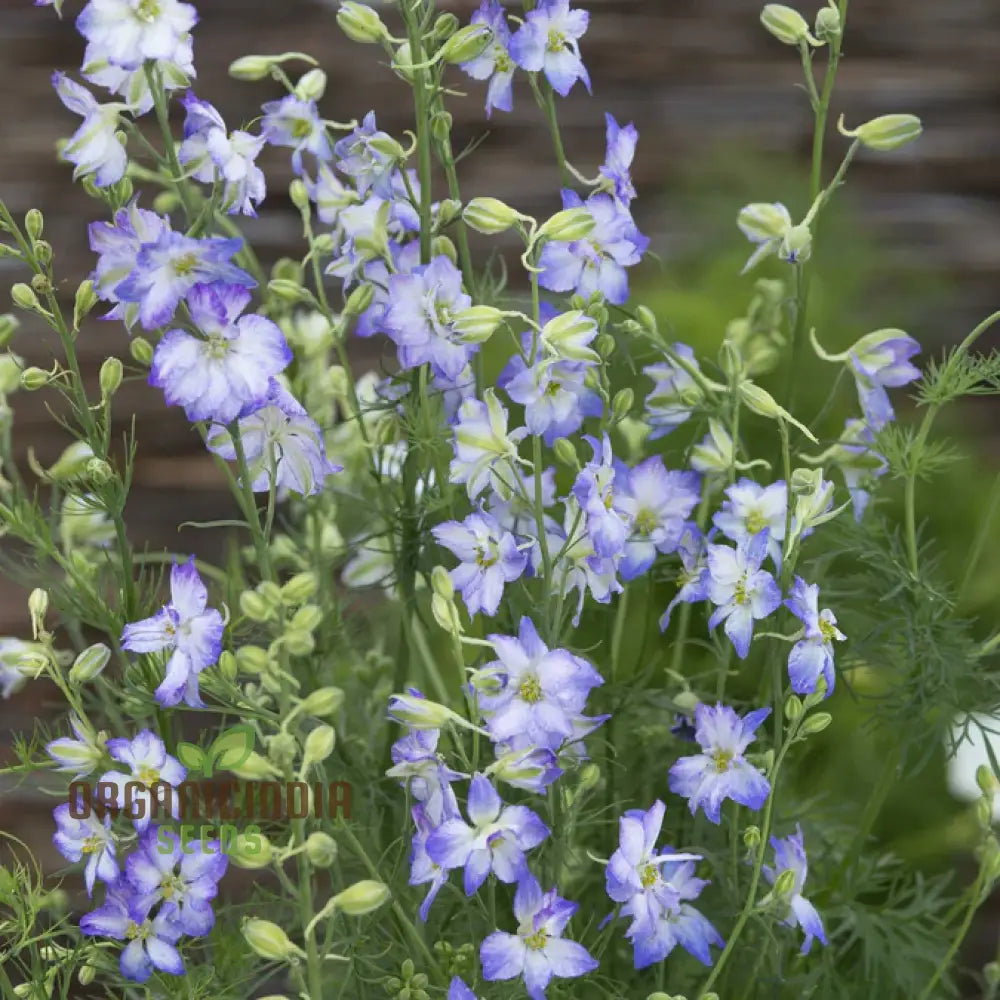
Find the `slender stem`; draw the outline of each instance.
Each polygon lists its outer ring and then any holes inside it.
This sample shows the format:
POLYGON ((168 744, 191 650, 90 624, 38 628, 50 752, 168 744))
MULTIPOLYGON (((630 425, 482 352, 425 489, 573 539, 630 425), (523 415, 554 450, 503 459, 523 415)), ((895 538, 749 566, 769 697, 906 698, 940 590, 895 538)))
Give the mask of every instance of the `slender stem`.
POLYGON ((179 161, 175 141, 170 127, 168 103, 158 69, 153 61, 146 61, 143 66, 153 99, 156 116, 163 139, 167 162, 171 173, 171 181, 182 203, 188 224, 192 223, 196 216, 190 197, 190 193, 181 178, 183 173, 179 161))
POLYGON ((538 104, 545 114, 548 123, 553 145, 563 184, 569 184, 572 180, 572 175, 568 167, 559 126, 553 90, 546 80, 540 87, 537 74, 530 74, 529 78, 538 104))

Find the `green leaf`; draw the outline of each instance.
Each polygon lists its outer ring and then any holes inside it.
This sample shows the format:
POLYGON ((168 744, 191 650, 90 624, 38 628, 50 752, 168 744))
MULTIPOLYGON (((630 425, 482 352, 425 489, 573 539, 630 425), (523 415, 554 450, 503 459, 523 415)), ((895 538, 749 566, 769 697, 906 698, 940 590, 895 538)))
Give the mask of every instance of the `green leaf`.
POLYGON ((253 728, 247 724, 240 724, 224 731, 213 743, 208 752, 209 757, 216 768, 230 770, 240 767, 249 757, 253 749, 255 740, 253 728))
POLYGON ((176 755, 180 762, 189 770, 202 771, 208 762, 206 756, 201 748, 195 744, 187 742, 178 742, 176 750, 176 755))

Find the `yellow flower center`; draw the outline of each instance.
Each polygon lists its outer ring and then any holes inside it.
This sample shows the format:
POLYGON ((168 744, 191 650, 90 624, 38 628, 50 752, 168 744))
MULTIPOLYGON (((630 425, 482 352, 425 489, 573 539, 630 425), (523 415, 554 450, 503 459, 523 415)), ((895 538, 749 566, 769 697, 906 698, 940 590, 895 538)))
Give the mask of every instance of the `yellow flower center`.
POLYGON ((304 139, 308 137, 312 130, 312 124, 310 120, 305 118, 301 118, 294 121, 290 131, 293 138, 300 139, 304 139))
POLYGON ((651 534, 657 525, 657 518, 655 512, 647 508, 642 508, 638 513, 635 519, 635 528, 640 534, 647 535, 651 534))
POLYGON ((539 680, 534 676, 530 676, 522 681, 518 692, 521 699, 529 704, 534 704, 542 700, 542 691, 539 680))
POLYGON ((184 886, 180 879, 173 875, 168 875, 162 880, 160 888, 164 900, 170 901, 176 895, 180 895, 183 891, 184 886))
POLYGON ((532 950, 543 950, 547 941, 548 935, 545 930, 539 930, 530 935, 525 938, 525 945, 532 950))
POLYGON ((479 550, 476 559, 477 565, 483 568, 489 568, 496 564, 498 557, 483 550, 479 550))
POLYGON ((158 770, 147 765, 141 765, 136 776, 136 780, 149 787, 160 779, 160 774, 158 770))
POLYGON ((565 36, 560 32, 554 29, 550 29, 547 38, 547 48, 549 52, 560 52, 565 48, 566 42, 565 36))
POLYGON ((135 12, 138 19, 146 23, 152 23, 159 17, 161 12, 159 0, 140 0, 135 12))
POLYGON ((102 841, 97 836, 92 836, 85 839, 81 848, 84 854, 92 854, 101 849, 102 841))
POLYGON ((651 864, 647 864, 640 872, 640 878, 643 889, 647 889, 655 885, 658 879, 659 875, 658 871, 655 865, 651 864))
POLYGON ((837 638, 837 630, 835 625, 828 621, 821 619, 819 622, 819 628, 823 639, 827 642, 831 642, 837 638))
POLYGON ((760 511, 753 511, 746 517, 746 528, 751 535, 755 535, 767 527, 767 521, 760 511))
POLYGON ((729 770, 733 757, 732 752, 721 750, 717 750, 712 755, 712 759, 713 765, 716 771, 721 774, 729 770))
POLYGON ((744 605, 747 601, 747 593, 746 582, 745 578, 738 581, 735 586, 734 597, 734 602, 739 605, 744 605))
MULTIPOLYGON (((229 340, 219 334, 211 334, 207 342, 208 348, 208 354, 210 358, 218 360, 226 357, 230 350, 231 344, 229 340)), ((167 630, 171 635, 174 630, 172 624, 168 626, 167 630)))
POLYGON ((197 267, 198 261, 197 256, 193 253, 189 252, 181 256, 174 264, 174 271, 179 276, 187 276, 197 267))

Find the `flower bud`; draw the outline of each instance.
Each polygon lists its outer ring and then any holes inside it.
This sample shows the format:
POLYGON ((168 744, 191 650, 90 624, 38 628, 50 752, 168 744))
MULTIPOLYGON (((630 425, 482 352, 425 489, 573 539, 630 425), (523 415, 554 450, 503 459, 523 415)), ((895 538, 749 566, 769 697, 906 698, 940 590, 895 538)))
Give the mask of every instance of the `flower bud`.
POLYGON ((804 41, 814 44, 819 44, 810 34, 808 25, 802 15, 792 8, 785 5, 772 3, 765 5, 760 16, 761 23, 767 31, 784 44, 797 46, 804 41))
POLYGON ((453 582, 448 572, 443 566, 437 565, 432 569, 431 578, 431 584, 434 593, 449 601, 453 599, 455 591, 453 582))
POLYGON ((334 750, 336 739, 336 734, 334 728, 328 725, 320 725, 309 733, 304 743, 303 766, 320 763, 327 759, 334 750))
POLYGON ((93 983, 96 976, 97 970, 93 965, 86 964, 81 966, 77 974, 77 979, 79 984, 86 987, 93 983))
POLYGON ((149 366, 152 361, 154 350, 151 344, 145 338, 137 337, 130 342, 130 353, 134 360, 145 366, 149 366))
POLYGON ((318 584, 316 576, 313 572, 308 571, 297 574, 287 581, 281 588, 281 597, 282 603, 292 606, 299 605, 313 596, 316 592, 318 584))
POLYGON ((557 438, 553 445, 553 450, 557 460, 562 464, 574 469, 579 469, 579 460, 575 446, 571 440, 564 438, 557 438))
POLYGON ((219 672, 223 678, 231 683, 235 682, 238 676, 238 662, 233 652, 229 650, 225 650, 220 653, 218 661, 219 672))
POLYGON ((315 639, 309 631, 289 628, 282 637, 282 644, 289 654, 293 656, 307 656, 315 650, 315 639))
POLYGON ((801 700, 796 694, 791 694, 786 701, 784 709, 786 717, 792 721, 796 720, 802 715, 804 708, 801 700))
POLYGON ((104 399, 110 398, 121 385, 123 378, 123 364, 117 357, 109 357, 102 364, 99 375, 99 385, 104 399))
POLYGON ((44 274, 35 274, 32 278, 30 283, 32 288, 37 294, 42 295, 50 294, 53 290, 53 286, 50 278, 44 274))
POLYGON ((78 329, 82 321, 92 310, 97 303, 98 299, 94 289, 93 281, 88 279, 84 281, 79 285, 75 294, 73 318, 74 329, 78 329))
POLYGON ((33 241, 41 238, 44 227, 44 218, 40 210, 36 208, 31 208, 27 212, 24 218, 24 228, 26 233, 33 241))
POLYGON ((53 257, 53 249, 50 243, 44 240, 39 240, 33 243, 33 253, 38 263, 46 267, 51 264, 53 257))
POLYGON ((270 618, 273 612, 272 606, 256 591, 245 591, 240 595, 239 604, 241 612, 248 618, 254 621, 262 622, 270 618))
POLYGON ((815 26, 815 36, 821 42, 829 43, 839 37, 842 32, 842 24, 839 10, 833 6, 828 6, 820 9, 816 15, 815 26))
POLYGON ((363 44, 379 43, 388 37, 388 31, 377 13, 369 6, 349 0, 345 0, 341 5, 336 15, 337 23, 346 36, 353 41, 363 44))
POLYGON ((598 337, 595 346, 598 355, 603 359, 608 359, 613 353, 616 347, 616 341, 612 334, 605 332, 598 337))
POLYGON ((805 719, 800 728, 800 733, 805 736, 814 735, 819 733, 826 729, 832 722, 833 718, 831 714, 826 712, 821 712, 810 716, 805 719))
POLYGON ((9 352, 0 355, 0 396, 5 396, 17 390, 21 385, 22 360, 9 352))
POLYGON ((518 221, 521 216, 515 210, 496 198, 488 197, 475 198, 466 205, 463 214, 463 218, 467 225, 478 232, 489 235, 493 235, 506 231, 518 221))
POLYGON ((37 641, 40 633, 44 632, 44 621, 49 605, 49 595, 44 589, 36 588, 31 591, 28 600, 28 605, 34 637, 37 641))
POLYGON ((443 12, 436 19, 431 32, 432 36, 435 40, 442 41, 454 35, 460 26, 460 22, 457 16, 450 12, 443 12))
POLYGON ((328 868, 338 857, 338 845, 332 837, 325 833, 318 831, 311 834, 307 839, 305 845, 305 852, 311 863, 318 868, 328 868))
POLYGON ((269 760, 256 751, 252 751, 246 760, 237 767, 229 767, 230 771, 239 778, 250 781, 267 779, 276 776, 280 773, 269 760))
POLYGON ((784 869, 778 875, 774 883, 773 892, 774 896, 780 898, 785 898, 789 896, 794 892, 795 880, 795 872, 791 869, 784 869))
POLYGON ((322 69, 314 68, 306 72, 298 81, 294 89, 295 96, 304 101, 319 101, 325 92, 327 81, 327 75, 322 69))
POLYGON ((975 775, 975 779, 978 786, 985 796, 993 797, 996 793, 998 789, 998 783, 990 767, 985 764, 981 764, 976 770, 975 775))
POLYGON ((40 310, 41 307, 36 294, 28 284, 20 282, 14 284, 11 289, 11 298, 15 305, 23 309, 31 310, 35 311, 40 310))
POLYGON ((242 926, 242 933, 250 948, 259 956, 269 960, 288 961, 294 957, 305 957, 305 953, 293 943, 279 926, 269 921, 257 918, 246 918, 242 926))
POLYGON ((20 320, 12 313, 0 314, 0 346, 5 348, 20 325, 20 320))
POLYGON ((782 238, 789 226, 790 221, 787 211, 778 203, 750 203, 742 208, 738 214, 737 224, 742 233, 753 242, 763 242, 769 240, 782 238))
POLYGON ((243 81, 258 81, 268 76, 275 61, 273 57, 258 55, 249 55, 237 59, 229 65, 228 74, 235 79, 243 81))
POLYGON ((458 260, 456 246, 447 236, 439 235, 432 240, 432 256, 446 256, 452 263, 457 265, 458 260))
POLYGON ((306 301, 311 298, 310 294, 299 282, 283 278, 274 278, 268 282, 267 289, 268 293, 281 301, 294 304, 299 302, 306 301))
POLYGON ((399 142, 392 137, 386 134, 377 134, 368 141, 368 147, 383 156, 398 161, 405 159, 406 152, 399 142))
POLYGON ((328 717, 337 712, 343 704, 345 695, 342 689, 332 686, 327 686, 311 692, 301 703, 301 711, 308 715, 319 718, 328 717))
POLYGON ((983 977, 987 984, 991 986, 995 986, 1000 983, 1000 964, 994 961, 986 964, 983 968, 983 977))
POLYGON ((374 911, 386 903, 390 897, 390 891, 384 883, 372 880, 362 880, 350 886, 333 897, 332 902, 333 907, 350 916, 362 916, 374 911))
POLYGON ((181 203, 179 196, 175 190, 165 190, 160 192, 153 198, 152 205, 153 210, 158 214, 163 215, 168 215, 179 207, 181 203))
POLYGON ((343 312, 347 316, 358 316, 369 308, 374 298, 374 287, 370 284, 365 283, 358 286, 352 290, 345 303, 343 312))
POLYGON ((308 190, 304 182, 301 178, 296 177, 291 182, 289 186, 289 197, 295 207, 301 211, 309 210, 310 206, 310 200, 308 190))
MULTIPOLYGON (((453 116, 448 111, 439 111, 431 118, 431 130, 433 137, 442 143, 449 138, 453 125, 453 116)), ((439 206, 438 215, 439 226, 443 227, 456 219, 461 211, 461 203, 448 199, 439 206)))
POLYGON ((910 114, 891 114, 876 118, 860 126, 852 133, 845 133, 856 138, 866 147, 878 151, 892 151, 918 138, 922 132, 922 123, 918 117, 910 114))
POLYGON ((492 306, 481 305, 468 308, 456 314, 453 323, 453 329, 464 343, 481 344, 489 339, 503 320, 502 311, 492 306))
POLYGON ((591 233, 595 226, 595 221, 589 210, 582 206, 559 211, 542 225, 536 236, 536 242, 547 240, 565 242, 572 242, 583 239, 591 233))
POLYGON ((68 673, 68 678, 71 684, 81 684, 94 679, 104 670, 111 657, 111 649, 103 643, 98 643, 89 647, 78 655, 68 673))
POLYGON ((614 419, 618 421, 626 417, 631 410, 634 403, 634 390, 630 387, 625 387, 617 392, 612 400, 611 408, 614 419))
POLYGON ((437 729, 455 717, 455 713, 445 706, 408 692, 407 694, 394 694, 389 699, 388 712, 390 718, 399 723, 415 729, 437 729))
POLYGON ((458 30, 445 42, 440 51, 442 60, 448 64, 458 64, 470 61, 482 54, 491 39, 492 33, 488 26, 481 24, 470 24, 458 30))
POLYGON ((322 620, 323 616, 322 610, 316 604, 305 604, 293 615, 289 624, 292 629, 301 630, 308 632, 312 632, 318 627, 322 620))
POLYGON ((50 379, 50 374, 42 369, 35 366, 30 366, 21 372, 20 381, 21 386, 27 391, 35 391, 45 387, 48 383, 50 379))
POLYGON ((761 831, 757 826, 751 825, 744 830, 743 839, 744 844, 748 849, 753 850, 757 848, 761 842, 761 831))
POLYGON ((431 600, 431 607, 432 615, 437 623, 444 631, 457 636, 462 635, 464 631, 456 604, 453 599, 446 598, 440 594, 434 593, 431 600))
POLYGON ((783 408, 776 401, 768 392, 750 381, 743 381, 737 389, 744 404, 752 412, 769 419, 782 420, 793 424, 813 442, 818 443, 811 431, 795 419, 783 408))
POLYGON ((233 844, 229 845, 227 853, 231 862, 239 868, 250 870, 255 870, 263 868, 270 864, 273 857, 273 848, 267 837, 260 833, 247 833, 239 832, 233 844))
POLYGON ((253 645, 247 645, 238 648, 235 655, 237 664, 242 672, 254 675, 261 674, 268 669, 270 662, 269 654, 261 647, 253 645))

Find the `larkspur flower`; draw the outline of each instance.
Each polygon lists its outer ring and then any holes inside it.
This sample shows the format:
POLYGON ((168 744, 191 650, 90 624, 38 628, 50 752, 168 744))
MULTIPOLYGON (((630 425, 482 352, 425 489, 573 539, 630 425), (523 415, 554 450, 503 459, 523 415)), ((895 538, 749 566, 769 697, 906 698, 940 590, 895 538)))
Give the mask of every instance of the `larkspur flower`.
POLYGON ((638 131, 632 122, 622 127, 611 114, 606 114, 607 142, 607 150, 605 162, 600 169, 600 174, 611 186, 616 198, 624 205, 629 205, 636 195, 630 172, 638 140, 638 131))
POLYGON ((309 196, 316 207, 316 214, 320 221, 328 225, 339 227, 341 214, 346 208, 359 203, 360 199, 355 189, 343 181, 327 162, 319 162, 315 181, 307 175, 304 179, 309 196))
MULTIPOLYGON (((87 44, 80 73, 88 82, 100 86, 121 97, 134 116, 145 114, 153 108, 154 100, 148 76, 143 66, 125 68, 112 63, 100 45, 87 44)), ((178 39, 172 60, 160 61, 156 64, 164 91, 186 90, 196 74, 193 59, 193 44, 190 34, 178 39)))
MULTIPOLYGON (((645 367, 642 372, 654 380, 654 388, 645 399, 645 416, 652 429, 648 440, 655 440, 665 435, 689 419, 695 406, 702 399, 702 392, 693 376, 671 357, 664 361, 645 367)), ((700 370, 693 350, 688 344, 676 343, 672 345, 672 352, 695 369, 700 370)))
POLYGON ((79 717, 71 712, 69 719, 75 738, 66 737, 58 738, 47 743, 45 747, 47 755, 57 764, 55 771, 70 774, 76 780, 88 775, 94 770, 103 758, 104 734, 96 735, 90 732, 79 717))
POLYGON ((185 971, 183 961, 176 947, 176 942, 183 933, 170 914, 162 909, 154 917, 150 917, 150 905, 145 905, 129 882, 124 877, 108 889, 103 905, 80 918, 80 932, 87 936, 105 937, 128 942, 120 954, 119 965, 123 976, 133 982, 145 983, 156 969, 173 975, 183 975, 185 971))
POLYGON ((833 460, 840 470, 851 497, 855 520, 860 521, 870 501, 871 490, 876 480, 888 471, 888 464, 884 456, 874 449, 874 435, 870 427, 861 420, 852 419, 846 421, 841 437, 830 453, 833 460))
POLYGON ((146 906, 162 902, 161 912, 186 935, 199 936, 207 934, 216 923, 210 902, 217 894, 217 887, 228 866, 228 857, 221 851, 218 839, 184 845, 183 851, 180 837, 176 832, 160 827, 150 827, 140 836, 138 847, 126 860, 126 877, 146 906))
MULTIPOLYGON (((261 403, 239 418, 238 426, 254 492, 267 492, 271 489, 272 472, 276 467, 275 484, 279 492, 290 491, 303 497, 321 492, 327 477, 340 471, 344 468, 327 458, 323 436, 319 427, 287 389, 276 379, 271 379, 267 394, 261 403)), ((214 424, 207 438, 207 449, 229 461, 236 461, 236 450, 228 429, 214 424)))
POLYGON ((429 888, 418 912, 421 920, 426 921, 431 907, 440 890, 449 879, 450 870, 431 858, 427 850, 428 840, 444 821, 461 817, 453 792, 449 787, 446 795, 435 809, 430 802, 417 803, 410 811, 415 827, 411 843, 409 884, 413 886, 429 884, 429 888))
POLYGON ((667 470, 661 456, 651 456, 630 469, 622 467, 616 472, 614 505, 627 513, 631 528, 620 567, 623 580, 631 580, 648 571, 655 559, 657 553, 668 554, 677 550, 687 526, 687 519, 700 500, 700 476, 695 472, 667 470))
POLYGON ((591 195, 585 203, 575 192, 567 189, 562 192, 563 209, 586 207, 596 225, 586 238, 571 242, 552 241, 545 244, 539 259, 539 282, 544 288, 558 292, 574 292, 586 298, 598 293, 614 305, 623 305, 628 297, 627 268, 639 263, 649 244, 649 239, 640 233, 627 209, 611 195, 601 192, 591 195))
POLYGON ((734 549, 728 546, 711 544, 707 546, 708 598, 717 606, 709 620, 709 628, 714 628, 724 621, 724 631, 733 644, 738 656, 743 660, 748 655, 754 627, 754 621, 766 618, 780 606, 782 598, 780 590, 772 575, 760 567, 767 551, 769 533, 765 530, 743 540, 734 549))
POLYGON ((106 745, 112 759, 129 766, 131 773, 127 774, 114 770, 106 772, 99 781, 112 785, 116 791, 115 804, 121 810, 129 803, 133 806, 131 818, 137 830, 142 832, 149 826, 153 812, 163 808, 171 817, 176 815, 178 804, 174 790, 186 777, 186 769, 172 756, 167 753, 164 742, 150 730, 144 729, 131 740, 124 738, 109 739, 106 745))
POLYGON ((762 531, 767 530, 767 552, 780 572, 782 557, 782 546, 785 538, 788 488, 784 479, 765 487, 745 477, 725 490, 726 499, 717 513, 713 517, 713 523, 728 538, 738 544, 745 543, 762 531))
MULTIPOLYGON (((525 423, 530 434, 541 436, 550 447, 557 438, 570 436, 580 429, 585 418, 600 416, 603 411, 603 405, 597 392, 586 384, 587 373, 593 366, 585 362, 569 361, 556 358, 538 358, 533 365, 528 365, 520 354, 515 354, 498 378, 497 383, 513 401, 525 406, 525 423)), ((530 353, 530 338, 525 338, 526 353, 530 353)))
POLYGON ((504 805, 489 779, 481 774, 474 774, 471 780, 466 808, 471 824, 458 817, 446 819, 431 833, 427 841, 427 851, 432 860, 447 869, 464 868, 464 886, 467 896, 475 893, 492 871, 501 882, 510 883, 517 882, 526 871, 525 853, 535 847, 548 837, 550 830, 530 808, 518 805, 504 805))
POLYGON ((483 400, 469 399, 463 402, 458 411, 454 432, 455 455, 450 464, 449 482, 456 484, 465 484, 469 500, 475 500, 489 485, 501 496, 510 496, 515 478, 510 470, 517 465, 518 444, 527 434, 526 427, 508 431, 508 413, 491 389, 486 389, 483 400))
POLYGON ((781 203, 753 203, 744 207, 738 215, 737 224, 743 234, 756 248, 747 261, 741 273, 746 273, 767 257, 780 253, 783 241, 788 233, 794 226, 792 219, 786 207, 781 203))
POLYGON ((102 318, 122 320, 128 328, 132 327, 138 317, 139 303, 126 303, 118 296, 116 289, 135 269, 139 252, 144 245, 154 243, 171 228, 169 221, 154 212, 139 208, 136 197, 128 205, 118 210, 112 223, 101 221, 91 223, 88 228, 90 249, 98 255, 98 262, 92 276, 95 292, 101 300, 111 303, 114 307, 102 318))
POLYGON ((681 562, 681 569, 678 575, 679 590, 668 605, 659 622, 660 631, 665 631, 669 624, 673 609, 680 603, 697 603, 708 600, 709 574, 707 563, 707 549, 704 537, 694 523, 688 523, 683 530, 677 549, 681 562))
MULTIPOLYGON (((485 500, 484 509, 496 518, 503 529, 523 537, 532 536, 539 530, 534 506, 535 492, 535 476, 517 464, 503 478, 505 486, 502 493, 492 487, 485 500)), ((541 478, 541 496, 543 509, 550 508, 555 502, 556 489, 555 468, 550 466, 542 471, 541 478)), ((546 513, 545 522, 552 531, 558 531, 558 524, 546 513)))
POLYGON ((145 329, 152 330, 165 325, 172 319, 179 304, 197 284, 219 282, 251 288, 256 286, 255 280, 232 262, 232 257, 242 248, 243 242, 240 238, 193 238, 167 229, 160 232, 155 242, 142 244, 138 252, 134 269, 125 280, 115 287, 114 292, 121 301, 138 303, 138 318, 145 329))
POLYGON ((30 675, 20 668, 20 659, 32 648, 30 644, 14 637, 1 637, 0 642, 0 697, 6 700, 23 688, 30 675))
POLYGON ((470 616, 481 611, 490 616, 496 615, 505 585, 518 579, 524 573, 528 560, 527 554, 520 550, 516 538, 509 532, 504 531, 491 515, 473 512, 462 521, 448 521, 432 528, 432 534, 439 544, 451 551, 460 561, 460 565, 450 571, 452 581, 461 594, 470 616))
POLYGON ((616 483, 618 467, 615 462, 609 437, 606 433, 601 441, 589 436, 584 437, 593 450, 593 457, 579 472, 573 485, 572 492, 585 516, 585 530, 593 546, 595 554, 600 558, 613 558, 622 555, 631 529, 631 519, 629 512, 616 503, 616 483))
POLYGON ((454 976, 451 981, 446 1000, 478 1000, 475 994, 459 976, 454 976))
POLYGON ((801 577, 796 577, 784 605, 803 623, 804 637, 793 646, 788 659, 788 671, 792 689, 799 694, 808 694, 815 691, 820 677, 824 677, 827 697, 833 691, 835 684, 833 641, 845 641, 846 637, 837 627, 837 619, 829 609, 818 610, 819 586, 807 584, 801 577))
POLYGON ((399 779, 415 801, 425 805, 429 816, 441 816, 446 810, 446 801, 454 796, 451 792, 451 783, 461 778, 462 774, 448 767, 442 755, 437 749, 440 733, 437 728, 412 730, 395 742, 390 749, 393 766, 386 771, 386 776, 399 779))
POLYGON ((518 636, 491 635, 489 639, 500 659, 483 667, 502 686, 497 694, 480 696, 479 703, 492 739, 517 747, 535 746, 556 750, 574 735, 572 719, 583 711, 590 691, 604 680, 589 662, 563 649, 550 649, 541 639, 531 619, 525 616, 520 619, 518 636))
POLYGON ((579 52, 579 40, 586 32, 589 20, 589 12, 570 9, 569 0, 541 0, 537 7, 526 14, 525 21, 510 41, 510 54, 517 65, 530 72, 543 72, 554 90, 561 96, 566 97, 577 80, 581 80, 589 92, 591 88, 590 78, 579 52))
POLYGON ((394 199, 393 177, 396 170, 396 159, 378 148, 381 141, 391 140, 387 133, 378 130, 374 110, 366 114, 361 125, 334 145, 337 169, 344 175, 352 179, 359 194, 363 196, 370 192, 389 201, 394 199))
POLYGON ((164 390, 166 404, 183 406, 188 420, 229 423, 250 405, 261 402, 268 394, 271 379, 282 371, 292 359, 292 354, 279 328, 270 320, 257 314, 239 315, 250 302, 250 293, 241 286, 214 283, 209 285, 197 285, 188 293, 187 303, 192 323, 205 336, 197 337, 183 329, 171 329, 163 335, 154 352, 148 383, 164 390))
POLYGON ((120 113, 126 106, 119 103, 101 105, 87 89, 60 72, 56 72, 51 79, 62 103, 70 110, 82 117, 83 121, 63 149, 64 158, 74 164, 73 178, 92 177, 96 187, 107 187, 124 178, 128 163, 127 151, 117 137, 120 113))
POLYGON ((790 871, 795 875, 790 891, 781 900, 788 910, 782 917, 782 922, 789 927, 801 927, 805 936, 799 953, 808 954, 814 939, 818 939, 825 946, 827 941, 822 920, 814 905, 801 894, 808 874, 808 867, 801 828, 797 826, 796 833, 784 838, 771 838, 770 843, 774 852, 774 867, 763 866, 765 877, 773 886, 782 871, 790 871))
POLYGON ((132 652, 143 653, 170 651, 165 677, 155 692, 156 701, 163 706, 173 706, 182 702, 193 707, 203 707, 199 692, 198 679, 200 672, 217 662, 221 649, 224 622, 219 610, 207 608, 207 590, 197 571, 193 555, 186 563, 174 563, 170 578, 171 600, 154 616, 125 626, 121 637, 122 647, 132 652))
MULTIPOLYGON (((514 787, 540 794, 564 773, 563 769, 559 766, 557 754, 545 747, 531 746, 515 749, 510 745, 499 742, 493 746, 497 757, 495 762, 488 770, 489 775, 514 787)), ((575 719, 572 727, 575 740, 580 738, 575 719)))
POLYGON ((255 206, 265 197, 266 185, 264 173, 256 164, 256 159, 267 140, 238 129, 229 134, 219 112, 210 104, 197 98, 190 92, 181 100, 185 107, 184 139, 178 150, 178 160, 192 171, 191 177, 203 183, 223 182, 221 208, 231 214, 240 213, 251 216, 256 216, 255 206))
MULTIPOLYGON (((704 965, 712 965, 711 946, 721 947, 725 942, 710 921, 698 910, 685 901, 673 907, 663 908, 654 902, 651 912, 638 922, 634 921, 626 935, 633 943, 635 969, 641 969, 664 960, 679 945, 704 965)), ((702 880, 691 877, 689 872, 683 874, 673 869, 693 869, 693 863, 666 866, 662 875, 686 898, 686 891, 696 896, 701 890, 702 880)), ((640 897, 633 897, 632 904, 626 903, 621 910, 623 915, 632 915, 633 905, 640 897)))
POLYGON ((697 755, 680 758, 669 770, 669 784, 671 791, 687 799, 692 816, 700 806, 710 821, 719 824, 721 804, 726 799, 731 799, 753 810, 760 809, 770 794, 770 785, 766 777, 744 758, 744 751, 755 738, 755 732, 770 713, 770 708, 758 709, 741 718, 734 710, 721 704, 714 706, 700 704, 695 708, 696 739, 703 752, 697 755))
POLYGON ((269 145, 292 148, 292 165, 296 173, 302 173, 302 157, 305 152, 311 153, 319 162, 332 159, 334 151, 329 139, 325 123, 320 116, 315 102, 303 100, 292 94, 281 99, 266 103, 262 106, 263 116, 261 124, 261 134, 269 145))
POLYGON ((91 0, 77 18, 76 27, 97 53, 114 65, 127 69, 138 69, 146 62, 178 62, 184 60, 189 33, 197 22, 195 7, 177 0, 91 0))
POLYGON ((472 305, 472 300, 462 287, 462 275, 448 257, 442 255, 434 258, 429 264, 417 267, 409 274, 394 274, 389 278, 387 307, 383 321, 384 330, 397 347, 400 365, 405 370, 429 362, 449 378, 458 378, 478 347, 461 340, 454 326, 455 316, 472 305))
POLYGON ((578 908, 577 904, 559 897, 555 888, 543 893, 537 880, 529 871, 519 880, 512 909, 518 922, 517 934, 494 931, 481 943, 480 954, 483 976, 488 981, 507 980, 523 977, 525 989, 530 1000, 545 1000, 547 986, 553 978, 577 978, 595 970, 599 964, 582 945, 562 937, 566 925, 578 908))
POLYGON ((88 896, 92 896, 96 878, 112 884, 119 878, 119 868, 116 858, 115 842, 111 829, 111 815, 106 811, 102 820, 91 810, 82 818, 74 818, 72 812, 81 812, 82 799, 78 798, 76 810, 69 802, 55 807, 54 814, 57 830, 52 840, 62 856, 73 863, 86 858, 84 877, 88 896))
POLYGON ((489 41, 481 54, 474 59, 460 64, 460 68, 474 80, 489 80, 485 107, 487 118, 491 117, 494 108, 508 112, 513 110, 513 78, 516 66, 510 52, 511 34, 504 9, 497 0, 483 0, 481 7, 471 16, 471 24, 484 24, 490 31, 489 41))
POLYGON ((908 360, 921 350, 919 343, 901 330, 881 330, 861 338, 849 351, 849 364, 856 383, 859 398, 865 418, 873 430, 878 431, 894 419, 894 412, 885 388, 898 388, 920 378, 920 371, 908 360))

